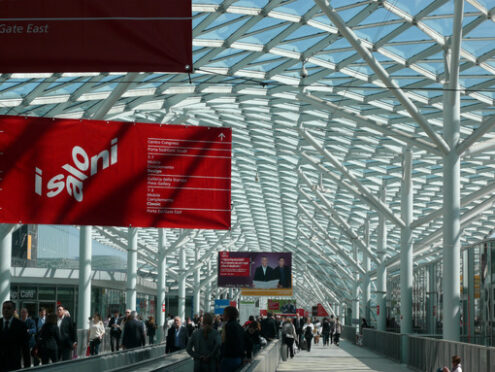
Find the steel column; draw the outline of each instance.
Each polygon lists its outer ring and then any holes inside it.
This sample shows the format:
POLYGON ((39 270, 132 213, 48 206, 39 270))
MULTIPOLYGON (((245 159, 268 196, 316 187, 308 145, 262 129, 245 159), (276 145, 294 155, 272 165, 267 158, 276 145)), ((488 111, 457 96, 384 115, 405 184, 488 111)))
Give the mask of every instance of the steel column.
POLYGON ((437 295, 435 279, 435 264, 429 264, 426 272, 427 274, 428 281, 427 285, 428 289, 427 296, 427 332, 430 334, 436 334, 436 313, 437 309, 436 305, 437 301, 437 295))
MULTIPOLYGON (((377 244, 377 256, 380 257, 381 261, 377 268, 377 279, 376 283, 377 291, 377 304, 378 308, 377 321, 377 329, 380 331, 386 331, 386 303, 387 279, 386 254, 387 229, 386 228, 386 217, 380 212, 379 217, 377 244)), ((384 203, 386 199, 386 189, 383 185, 380 191, 380 198, 384 203)))
MULTIPOLYGON (((212 285, 210 281, 206 286, 204 293, 204 312, 211 312, 211 303, 212 285)), ((207 264, 207 268, 206 273, 207 271, 207 278, 211 272, 211 260, 208 260, 207 264)))
MULTIPOLYGON (((465 258, 465 264, 466 269, 464 272, 464 279, 467 284, 467 305, 466 307, 467 309, 465 317, 465 323, 467 326, 467 335, 468 337, 467 342, 469 343, 474 341, 474 335, 475 309, 474 305, 475 293, 475 283, 474 278, 475 274, 474 267, 474 249, 468 249, 464 251, 466 253, 465 258)), ((492 260, 493 263, 493 257, 492 260)))
MULTIPOLYGON (((199 316, 200 308, 200 280, 201 268, 197 267, 194 272, 194 280, 193 301, 193 313, 194 315, 198 314, 199 316)), ((199 256, 199 250, 196 246, 195 253, 195 262, 198 263, 200 257, 199 256)))
MULTIPOLYGON (((356 329, 356 333, 359 333, 359 293, 358 274, 356 271, 354 275, 354 280, 352 294, 352 312, 351 325, 353 322, 356 329)), ((357 245, 353 239, 352 244, 354 261, 358 261, 358 249, 357 245)))
MULTIPOLYGON (((443 174, 443 204, 444 208, 443 223, 443 329, 443 338, 452 341, 460 341, 460 235, 461 231, 460 212, 460 157, 455 149, 460 139, 460 93, 458 89, 458 61, 456 61, 447 53, 446 58, 449 75, 449 82, 444 93, 444 137, 452 150, 444 157, 443 174), (455 80, 455 86, 451 86, 455 80)), ((456 6, 464 1, 456 1, 456 6)), ((453 49, 451 55, 455 54, 453 49)))
POLYGON ((167 267, 166 256, 167 243, 166 230, 161 227, 158 231, 158 260, 157 269, 158 273, 157 284, 157 296, 156 307, 155 314, 156 312, 157 336, 157 342, 161 342, 163 339, 163 325, 165 321, 165 312, 163 311, 163 307, 166 302, 166 271, 167 267))
POLYGON ((137 273, 137 245, 138 232, 137 228, 129 227, 128 230, 128 245, 127 268, 127 286, 126 307, 132 310, 136 310, 136 295, 137 273))
POLYGON ((79 273, 78 292, 77 329, 89 329, 89 322, 88 320, 91 315, 91 281, 92 259, 92 241, 91 237, 92 231, 92 226, 80 226, 79 257, 79 273))
POLYGON ((185 286, 186 278, 186 253, 185 248, 183 245, 180 249, 179 264, 178 290, 178 315, 184 322, 185 320, 186 295, 186 284, 185 286))
POLYGON ((12 246, 12 237, 13 225, 5 224, 0 226, 0 295, 0 306, 5 301, 10 299, 11 275, 11 268, 12 246))
MULTIPOLYGON (((403 158, 403 172, 401 190, 401 216, 406 226, 401 229, 400 274, 400 294, 401 298, 400 307, 400 329, 403 334, 411 333, 412 329, 412 298, 413 276, 413 246, 411 225, 413 216, 413 195, 412 172, 412 162, 413 156, 411 148, 405 148, 403 158)), ((408 337, 402 337, 402 361, 407 363, 408 359, 408 337)))
MULTIPOLYGON (((370 298, 371 300, 370 291, 370 281, 369 272, 371 268, 369 255, 366 250, 363 250, 363 267, 366 272, 363 277, 362 286, 362 317, 364 317, 369 325, 370 321, 370 298)), ((366 219, 364 229, 364 238, 366 246, 370 249, 369 228, 369 221, 370 220, 366 219)))

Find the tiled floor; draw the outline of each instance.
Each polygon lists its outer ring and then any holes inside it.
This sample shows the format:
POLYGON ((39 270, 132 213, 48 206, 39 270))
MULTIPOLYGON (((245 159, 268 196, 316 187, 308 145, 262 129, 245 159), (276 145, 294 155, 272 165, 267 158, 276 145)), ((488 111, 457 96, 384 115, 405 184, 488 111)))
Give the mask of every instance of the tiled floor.
POLYGON ((339 347, 333 345, 323 348, 320 341, 320 345, 312 345, 312 352, 301 351, 292 359, 285 362, 281 361, 277 371, 280 372, 300 372, 319 371, 338 372, 342 371, 351 372, 376 371, 385 372, 412 371, 405 366, 376 354, 364 348, 342 341, 339 347))

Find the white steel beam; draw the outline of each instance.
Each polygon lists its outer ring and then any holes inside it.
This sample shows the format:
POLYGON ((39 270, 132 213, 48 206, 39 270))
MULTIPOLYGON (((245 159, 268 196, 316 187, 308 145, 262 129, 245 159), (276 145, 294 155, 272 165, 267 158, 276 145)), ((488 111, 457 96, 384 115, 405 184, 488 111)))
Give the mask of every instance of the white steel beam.
POLYGON ((367 187, 363 186, 347 168, 343 165, 327 150, 322 147, 318 142, 307 130, 299 129, 299 131, 319 153, 323 155, 336 169, 342 173, 344 177, 352 183, 366 199, 370 201, 377 209, 385 214, 389 220, 396 224, 399 227, 404 227, 405 225, 402 219, 394 214, 392 210, 384 203, 370 192, 367 187))
MULTIPOLYGON (((466 196, 461 199, 461 208, 462 208, 471 203, 478 200, 486 195, 493 193, 495 190, 495 183, 491 183, 477 191, 474 192, 466 196)), ((419 218, 412 223, 411 227, 414 231, 414 229, 432 221, 442 216, 444 210, 443 205, 442 207, 430 213, 419 218)))
POLYGON ((373 261, 378 265, 379 261, 373 253, 369 249, 361 238, 352 228, 340 215, 333 207, 323 193, 322 193, 313 185, 311 183, 302 170, 298 170, 301 177, 310 188, 314 190, 320 199, 321 199, 328 210, 324 209, 320 205, 310 198, 310 197, 300 186, 298 189, 299 193, 302 195, 326 216, 335 225, 348 237, 350 241, 356 241, 360 248, 368 252, 373 261))
POLYGON ((333 242, 333 239, 329 237, 327 232, 323 228, 310 214, 304 207, 301 203, 297 203, 299 207, 303 212, 310 220, 313 225, 317 226, 321 233, 316 230, 306 222, 298 215, 298 220, 315 234, 324 242, 337 253, 345 260, 358 270, 361 274, 365 274, 365 270, 360 266, 358 262, 354 261, 337 243, 333 242))
POLYGON ((465 153, 467 155, 472 155, 474 151, 468 152, 468 151, 483 135, 487 133, 495 127, 495 116, 490 116, 482 122, 482 124, 469 136, 458 145, 456 149, 458 154, 461 155, 465 153))
MULTIPOLYGON (((338 184, 346 188, 361 198, 366 203, 378 212, 382 212, 388 219, 399 227, 404 226, 404 222, 400 217, 396 216, 388 206, 380 200, 378 199, 364 186, 353 176, 354 182, 349 182, 344 179, 344 177, 340 178, 333 174, 319 163, 314 161, 312 158, 303 151, 301 155, 313 165, 317 168, 321 169, 328 177, 333 179, 338 184)), ((326 154, 330 154, 329 152, 323 149, 318 143, 315 144, 326 154)))
POLYGON ((399 100, 402 105, 421 127, 437 146, 444 154, 448 153, 450 149, 446 142, 431 126, 428 122, 421 114, 413 103, 403 92, 398 84, 394 81, 383 67, 375 58, 369 50, 365 48, 355 34, 346 24, 339 14, 330 6, 326 0, 314 0, 333 24, 337 27, 340 32, 366 62, 379 78, 389 89, 392 94, 399 100))
POLYGON ((434 154, 439 155, 443 154, 429 141, 415 136, 410 133, 388 126, 386 126, 375 121, 370 118, 357 113, 349 109, 317 97, 308 93, 298 93, 297 98, 312 105, 316 108, 329 111, 338 116, 351 120, 356 123, 358 127, 363 127, 371 129, 393 139, 398 140, 400 145, 407 144, 427 151, 434 154))

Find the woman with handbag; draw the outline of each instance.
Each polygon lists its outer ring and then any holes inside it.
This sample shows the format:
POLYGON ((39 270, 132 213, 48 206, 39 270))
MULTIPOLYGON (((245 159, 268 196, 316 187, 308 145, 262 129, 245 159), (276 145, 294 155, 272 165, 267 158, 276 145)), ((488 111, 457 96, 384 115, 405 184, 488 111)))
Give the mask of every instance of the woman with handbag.
POLYGON ((90 323, 90 327, 88 331, 88 335, 89 355, 98 355, 101 342, 105 333, 105 328, 103 323, 99 314, 95 313, 90 323))

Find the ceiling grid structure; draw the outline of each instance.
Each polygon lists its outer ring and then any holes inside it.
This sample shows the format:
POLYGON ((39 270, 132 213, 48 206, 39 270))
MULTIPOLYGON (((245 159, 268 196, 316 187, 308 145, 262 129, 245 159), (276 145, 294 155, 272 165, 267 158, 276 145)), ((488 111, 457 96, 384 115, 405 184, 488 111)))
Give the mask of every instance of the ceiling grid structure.
MULTIPOLYGON (((193 0, 193 51, 194 69, 190 75, 160 72, 131 74, 107 73, 4 74, 0 76, 0 114, 74 118, 90 118, 107 107, 106 120, 231 127, 233 131, 232 190, 232 237, 216 245, 223 235, 223 231, 200 231, 187 245, 188 265, 194 266, 194 249, 200 248, 200 258, 213 247, 220 250, 235 242, 229 249, 256 251, 293 251, 295 283, 303 287, 298 296, 303 301, 313 300, 303 290, 313 293, 315 298, 327 294, 340 298, 352 286, 347 275, 351 275, 352 241, 345 225, 361 237, 366 218, 370 223, 370 249, 376 253, 378 223, 377 200, 381 186, 386 185, 385 205, 390 215, 400 216, 400 190, 402 151, 407 144, 413 148, 413 239, 415 243, 415 265, 441 254, 442 212, 435 213, 429 220, 423 217, 442 209, 443 125, 445 71, 444 52, 450 47, 454 18, 454 2, 447 0, 331 0, 331 18, 319 7, 326 2, 319 0, 193 0), (304 269, 317 265, 314 277, 326 290, 316 294, 303 277, 304 269), (330 211, 320 196, 325 198, 344 223, 336 223, 324 211, 330 211), (113 93, 124 92, 107 108, 113 93), (319 151, 318 147, 332 155, 340 166, 319 151), (360 186, 354 185, 345 172, 350 173, 360 186), (312 136, 317 146, 305 137, 304 132, 312 136)), ((466 244, 478 241, 493 233, 495 180, 495 0, 467 0, 464 4, 459 69, 459 87, 461 95, 461 190, 462 242, 466 244)), ((156 277, 157 230, 144 229, 139 232, 139 270, 144 275, 156 277)), ((126 249, 127 228, 93 228, 93 238, 120 249, 126 249)), ((390 265, 394 265, 400 246, 399 218, 394 222, 387 220, 387 255, 390 265)), ((167 276, 167 286, 176 287, 177 252, 173 251, 166 259, 172 274, 167 276)), ((181 230, 167 230, 167 241, 172 245, 183 237, 181 230)), ((202 282, 217 272, 216 261, 212 255, 212 273, 202 268, 202 282)), ((372 275, 377 268, 372 262, 372 275)))

